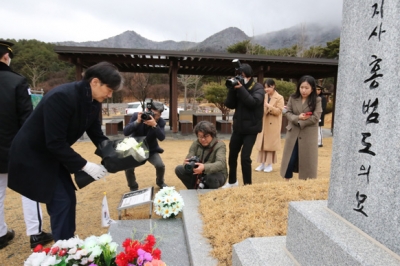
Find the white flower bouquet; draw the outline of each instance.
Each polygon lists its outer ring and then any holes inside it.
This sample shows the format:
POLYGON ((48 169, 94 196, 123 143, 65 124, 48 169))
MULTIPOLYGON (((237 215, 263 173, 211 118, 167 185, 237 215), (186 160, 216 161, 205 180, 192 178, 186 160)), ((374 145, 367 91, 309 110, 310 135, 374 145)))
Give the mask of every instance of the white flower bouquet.
MULTIPOLYGON (((106 168, 109 173, 114 173, 136 167, 145 163, 149 156, 149 151, 146 137, 130 137, 120 140, 104 140, 98 147, 94 153, 102 158, 101 164, 106 168)), ((79 189, 81 189, 95 180, 84 171, 79 171, 75 173, 75 182, 79 189)))
POLYGON ((147 159, 148 157, 148 150, 146 150, 142 147, 144 143, 144 141, 138 142, 135 138, 131 137, 129 137, 122 140, 122 141, 117 144, 116 149, 118 151, 123 152, 123 157, 127 157, 127 156, 131 155, 136 161, 141 162, 147 159))
POLYGON ((182 211, 184 204, 183 199, 180 194, 176 191, 174 187, 164 187, 156 194, 154 200, 153 199, 154 208, 154 212, 158 215, 162 216, 164 219, 168 218, 172 218, 176 216, 180 211, 182 211))
POLYGON ((69 239, 70 240, 59 240, 50 248, 43 248, 42 245, 38 245, 33 251, 33 252, 24 263, 24 266, 65 265, 89 265, 106 266, 115 265, 115 259, 118 245, 114 242, 112 242, 112 237, 108 234, 103 234, 101 237, 91 236, 83 240, 79 239, 77 236, 69 239))

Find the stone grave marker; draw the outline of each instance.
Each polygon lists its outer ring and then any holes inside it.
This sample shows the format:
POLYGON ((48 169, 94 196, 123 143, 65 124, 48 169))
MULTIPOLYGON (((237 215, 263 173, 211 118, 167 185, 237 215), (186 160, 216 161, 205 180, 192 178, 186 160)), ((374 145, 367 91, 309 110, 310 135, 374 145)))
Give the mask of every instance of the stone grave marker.
POLYGON ((400 100, 400 6, 398 0, 345 0, 343 8, 342 30, 341 35, 335 116, 335 122, 328 207, 338 214, 400 256, 400 100))

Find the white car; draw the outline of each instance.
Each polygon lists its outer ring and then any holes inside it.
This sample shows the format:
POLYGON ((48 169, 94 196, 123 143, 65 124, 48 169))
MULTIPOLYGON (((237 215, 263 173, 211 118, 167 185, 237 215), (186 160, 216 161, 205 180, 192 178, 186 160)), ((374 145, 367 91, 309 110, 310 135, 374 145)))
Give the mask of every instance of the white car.
MULTIPOLYGON (((143 110, 140 102, 130 102, 132 103, 128 103, 126 110, 125 108, 125 113, 126 115, 130 115, 136 112, 142 112, 143 110)), ((161 117, 165 120, 169 120, 169 107, 166 105, 162 103, 163 104, 164 108, 164 110, 161 115, 161 117)), ((179 112, 183 110, 183 108, 178 108, 177 111, 178 115, 179 113, 179 112)), ((160 102, 152 101, 156 103, 160 103, 162 102, 160 102)))

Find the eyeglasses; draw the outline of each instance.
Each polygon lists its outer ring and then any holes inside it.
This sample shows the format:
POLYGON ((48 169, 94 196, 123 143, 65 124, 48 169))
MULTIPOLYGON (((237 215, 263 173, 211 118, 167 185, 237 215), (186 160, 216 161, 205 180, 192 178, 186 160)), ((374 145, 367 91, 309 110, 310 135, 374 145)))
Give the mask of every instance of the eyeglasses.
POLYGON ((211 134, 207 134, 203 136, 198 135, 198 138, 199 140, 204 139, 204 140, 208 138, 210 135, 211 134))

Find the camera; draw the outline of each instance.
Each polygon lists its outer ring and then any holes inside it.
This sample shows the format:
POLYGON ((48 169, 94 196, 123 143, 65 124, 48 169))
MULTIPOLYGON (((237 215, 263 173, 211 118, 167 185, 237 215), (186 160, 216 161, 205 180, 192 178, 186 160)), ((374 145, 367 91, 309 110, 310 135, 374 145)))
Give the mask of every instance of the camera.
POLYGON ((147 111, 143 112, 141 115, 141 119, 144 120, 151 120, 151 117, 150 116, 154 117, 154 112, 152 111, 153 107, 153 100, 150 100, 152 101, 146 103, 146 105, 147 111))
POLYGON ((200 175, 198 178, 198 183, 199 181, 198 185, 198 189, 204 189, 205 187, 206 179, 204 175, 200 175))
POLYGON ((242 76, 241 75, 241 64, 239 60, 240 59, 235 59, 231 62, 234 64, 235 68, 235 75, 237 75, 233 78, 227 79, 225 84, 228 89, 233 89, 237 84, 238 86, 239 82, 242 84, 244 84, 244 80, 242 76))
POLYGON ((191 173, 194 171, 192 170, 196 168, 199 166, 195 164, 198 163, 202 160, 196 156, 191 156, 193 157, 189 158, 188 163, 184 165, 184 168, 186 172, 191 173))

